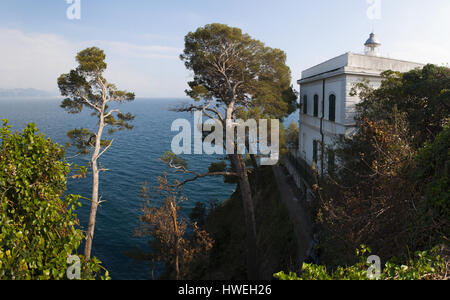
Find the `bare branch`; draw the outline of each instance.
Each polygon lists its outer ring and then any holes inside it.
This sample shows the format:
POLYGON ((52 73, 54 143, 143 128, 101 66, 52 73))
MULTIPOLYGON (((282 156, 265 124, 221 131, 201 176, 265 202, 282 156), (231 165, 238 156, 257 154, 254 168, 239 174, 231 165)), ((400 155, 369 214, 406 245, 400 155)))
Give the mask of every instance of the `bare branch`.
POLYGON ((203 114, 207 117, 211 119, 217 119, 217 118, 223 123, 224 123, 224 119, 221 113, 216 109, 209 107, 212 104, 210 103, 207 105, 184 105, 176 107, 171 108, 172 111, 181 112, 185 112, 202 111, 203 114), (207 112, 213 113, 216 117, 215 117, 207 112))
POLYGON ((120 113, 122 112, 118 109, 114 109, 110 111, 104 116, 104 118, 108 118, 110 116, 114 113, 120 113))
POLYGON ((101 157, 105 152, 107 152, 112 145, 114 141, 115 140, 111 140, 111 141, 107 147, 105 147, 105 148, 97 157, 97 159, 101 157))
POLYGON ((162 161, 165 163, 171 168, 175 170, 178 173, 191 174, 195 176, 182 182, 176 182, 176 184, 172 186, 178 188, 186 184, 194 181, 198 179, 207 177, 228 176, 238 176, 238 174, 234 172, 229 172, 225 171, 221 172, 211 172, 203 173, 203 174, 188 170, 185 166, 179 165, 175 165, 172 160, 168 161, 162 161))
POLYGON ((210 173, 199 174, 193 177, 182 182, 177 183, 176 186, 176 187, 180 187, 196 180, 202 178, 208 177, 227 176, 233 176, 237 177, 238 175, 237 173, 231 172, 208 172, 210 173))
POLYGON ((99 82, 102 89, 102 94, 103 106, 105 106, 109 101, 107 95, 107 90, 106 86, 101 77, 100 74, 97 74, 97 81, 99 82))
POLYGON ((81 96, 80 94, 80 96, 86 104, 94 109, 99 112, 101 112, 101 109, 90 101, 89 100, 86 96, 81 96))

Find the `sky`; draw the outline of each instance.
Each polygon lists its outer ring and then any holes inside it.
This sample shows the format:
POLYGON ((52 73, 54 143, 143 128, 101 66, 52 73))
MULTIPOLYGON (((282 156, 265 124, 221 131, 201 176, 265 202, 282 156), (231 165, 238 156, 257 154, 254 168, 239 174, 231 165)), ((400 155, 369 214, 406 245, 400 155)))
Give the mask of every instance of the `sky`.
POLYGON ((76 67, 75 54, 88 47, 96 46, 106 50, 108 68, 105 77, 120 88, 135 92, 137 97, 184 97, 187 83, 192 76, 185 68, 179 57, 183 50, 185 35, 201 26, 212 23, 221 23, 240 28, 254 38, 262 41, 268 46, 281 49, 287 53, 287 64, 291 68, 293 83, 300 78, 302 70, 347 52, 362 52, 364 43, 373 29, 382 43, 382 56, 424 63, 450 64, 450 0, 315 0, 149 0, 0 0, 0 88, 34 88, 57 93, 56 81, 59 75, 67 72, 76 67), (80 19, 68 18, 67 11, 76 1, 80 1, 80 19))

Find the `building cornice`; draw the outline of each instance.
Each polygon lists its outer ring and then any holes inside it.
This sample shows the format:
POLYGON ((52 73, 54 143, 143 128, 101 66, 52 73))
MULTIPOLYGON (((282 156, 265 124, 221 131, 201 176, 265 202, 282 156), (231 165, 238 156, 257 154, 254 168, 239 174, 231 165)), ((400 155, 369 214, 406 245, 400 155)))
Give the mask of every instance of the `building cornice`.
POLYGON ((370 56, 362 54, 348 52, 344 54, 329 60, 303 71, 302 75, 305 76, 297 81, 298 84, 302 84, 312 82, 342 75, 353 75, 375 77, 380 77, 382 72, 389 69, 389 63, 393 70, 400 69, 396 71, 401 71, 399 65, 409 65, 412 67, 423 67, 424 64, 378 56, 370 56), (355 59, 358 66, 360 62, 359 59, 364 59, 365 63, 360 66, 366 65, 363 67, 359 67, 355 66, 355 59), (318 72, 316 74, 310 75, 316 69, 318 72), (327 71, 319 72, 320 69, 324 69, 327 71))
POLYGON ((299 84, 304 84, 312 82, 335 77, 343 75, 355 75, 360 76, 377 77, 381 77, 381 72, 369 72, 361 71, 349 70, 348 68, 344 67, 334 70, 333 70, 312 76, 301 79, 296 82, 299 84))

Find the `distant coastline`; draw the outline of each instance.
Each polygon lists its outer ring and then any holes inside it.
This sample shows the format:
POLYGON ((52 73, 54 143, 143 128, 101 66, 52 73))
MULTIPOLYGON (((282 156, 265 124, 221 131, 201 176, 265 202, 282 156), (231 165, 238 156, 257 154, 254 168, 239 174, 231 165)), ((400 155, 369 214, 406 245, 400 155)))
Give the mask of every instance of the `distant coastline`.
POLYGON ((55 93, 54 93, 47 91, 30 88, 23 88, 5 89, 1 89, 0 87, 0 99, 9 98, 7 99, 24 98, 28 98, 26 99, 35 98, 56 98, 59 96, 55 93))
MULTIPOLYGON (((65 98, 56 92, 42 90, 31 88, 22 88, 6 89, 0 88, 0 100, 14 100, 18 99, 23 100, 42 99, 61 100, 65 98)), ((141 96, 137 95, 135 99, 142 100, 167 100, 171 102, 177 102, 175 101, 184 102, 189 102, 193 99, 186 97, 171 97, 145 96, 141 96)))

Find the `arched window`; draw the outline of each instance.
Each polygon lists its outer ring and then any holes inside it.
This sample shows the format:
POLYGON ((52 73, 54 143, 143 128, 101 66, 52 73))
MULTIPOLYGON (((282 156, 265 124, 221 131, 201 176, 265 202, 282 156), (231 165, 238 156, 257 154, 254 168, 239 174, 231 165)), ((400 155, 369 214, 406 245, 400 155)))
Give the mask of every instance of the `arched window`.
POLYGON ((313 143, 313 162, 316 163, 318 162, 318 141, 314 140, 313 143))
POLYGON ((329 174, 333 174, 335 171, 335 151, 333 150, 329 150, 328 153, 328 172, 329 174))
POLYGON ((303 98, 303 113, 306 115, 308 112, 308 99, 306 94, 303 98))
POLYGON ((333 122, 337 121, 336 120, 336 97, 333 93, 329 98, 329 120, 333 122))
POLYGON ((319 113, 319 97, 320 96, 316 95, 314 97, 314 117, 318 117, 319 113))

